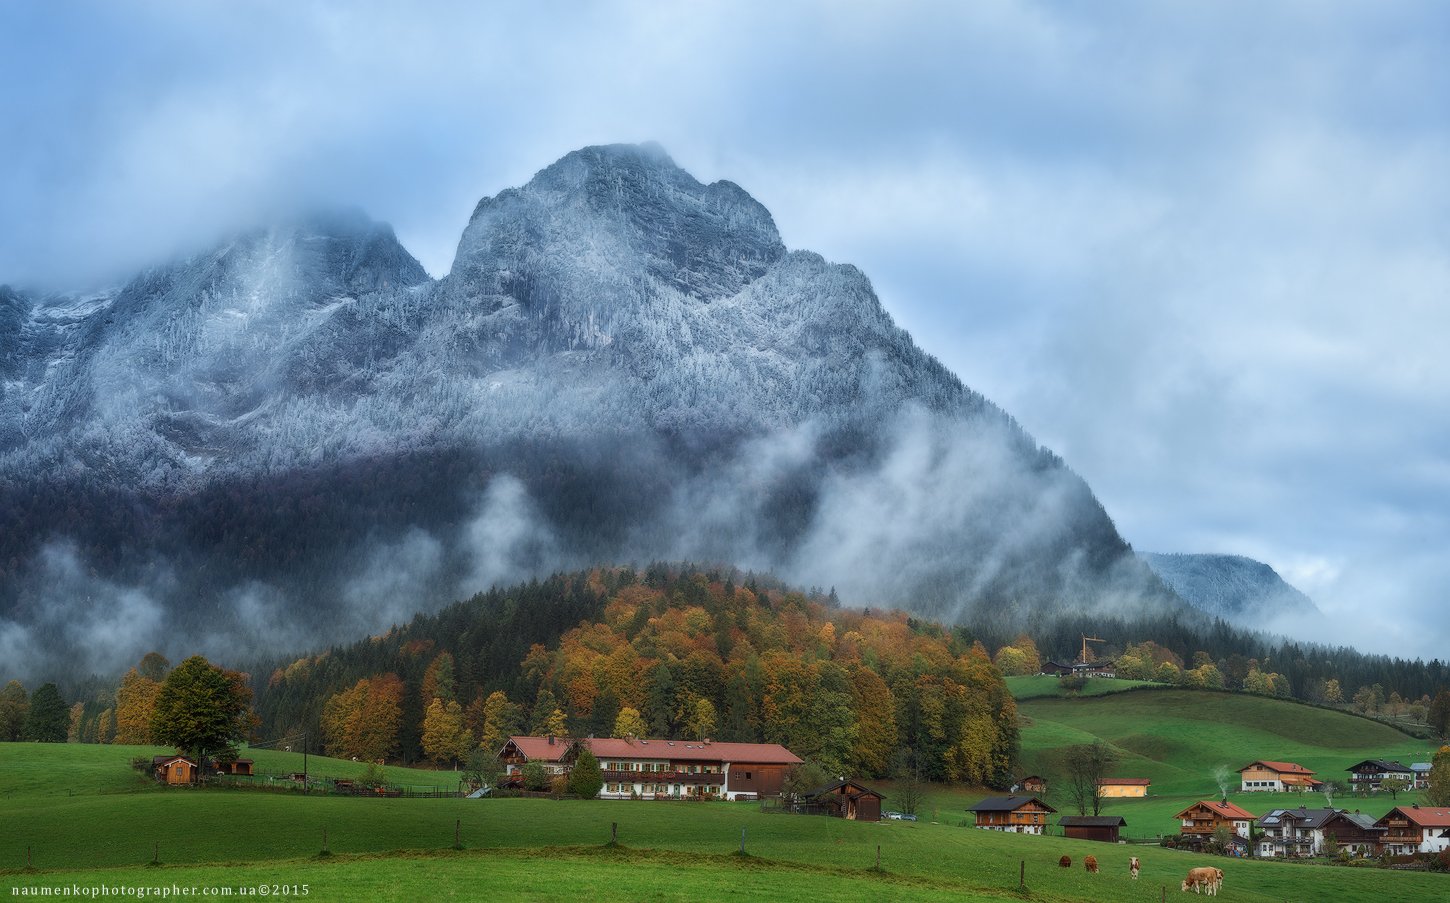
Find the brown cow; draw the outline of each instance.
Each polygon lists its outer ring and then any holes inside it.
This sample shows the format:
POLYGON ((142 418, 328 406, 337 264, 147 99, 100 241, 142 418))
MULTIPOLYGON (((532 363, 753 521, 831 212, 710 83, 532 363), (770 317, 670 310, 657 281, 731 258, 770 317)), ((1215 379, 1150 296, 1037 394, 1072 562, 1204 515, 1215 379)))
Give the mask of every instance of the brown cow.
POLYGON ((1087 871, 1094 874, 1098 873, 1099 869, 1097 860, 1093 855, 1087 855, 1084 860, 1084 865, 1087 871))
POLYGON ((1181 890, 1186 893, 1191 886, 1198 893, 1203 893, 1206 887, 1209 895, 1216 895, 1219 880, 1220 870, 1210 867, 1192 868, 1182 883, 1181 890))
POLYGON ((1133 880, 1137 880, 1140 872, 1140 860, 1135 856, 1130 858, 1130 875, 1133 880))
POLYGON ((1068 855, 1063 855, 1059 860, 1059 866, 1063 868, 1071 868, 1071 859, 1068 855))

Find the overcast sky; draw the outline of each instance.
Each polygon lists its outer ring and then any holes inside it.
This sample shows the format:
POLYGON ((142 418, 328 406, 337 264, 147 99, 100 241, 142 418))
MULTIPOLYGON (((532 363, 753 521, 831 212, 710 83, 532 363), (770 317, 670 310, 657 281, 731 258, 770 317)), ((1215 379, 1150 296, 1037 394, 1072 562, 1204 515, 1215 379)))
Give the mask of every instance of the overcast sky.
POLYGON ((71 287, 109 282, 232 228, 300 207, 346 202, 390 223, 433 275, 445 273, 472 206, 583 144, 656 140, 701 180, 735 180, 772 210, 787 244, 861 267, 896 320, 972 387, 992 398, 1087 478, 1128 540, 1141 550, 1238 553, 1268 562, 1330 614, 1311 636, 1383 651, 1445 657, 1450 651, 1450 51, 1450 7, 1437 2, 967 3, 302 3, 13 3, 0 5, 0 282, 71 287))

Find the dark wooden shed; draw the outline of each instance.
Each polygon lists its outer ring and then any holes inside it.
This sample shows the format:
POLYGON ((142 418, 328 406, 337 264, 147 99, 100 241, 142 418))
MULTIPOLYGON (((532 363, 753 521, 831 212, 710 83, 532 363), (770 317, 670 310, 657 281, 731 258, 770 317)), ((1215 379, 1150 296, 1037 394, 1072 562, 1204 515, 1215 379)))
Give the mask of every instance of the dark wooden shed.
POLYGON ((808 804, 821 807, 827 814, 852 820, 879 821, 881 817, 881 804, 883 795, 849 779, 842 779, 804 794, 808 804))
POLYGON ((1063 827, 1065 836, 1071 838, 1116 843, 1119 839, 1119 829, 1127 824, 1121 816, 1069 816, 1059 818, 1059 825, 1063 827))

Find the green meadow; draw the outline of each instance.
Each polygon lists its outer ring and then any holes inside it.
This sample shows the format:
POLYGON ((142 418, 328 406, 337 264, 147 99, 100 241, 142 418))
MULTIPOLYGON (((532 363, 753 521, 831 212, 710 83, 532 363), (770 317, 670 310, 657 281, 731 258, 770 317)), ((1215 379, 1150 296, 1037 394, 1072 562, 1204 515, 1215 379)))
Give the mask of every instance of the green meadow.
MULTIPOLYGON (((1241 901, 1423 901, 1450 899, 1450 875, 1208 858, 1151 846, 1114 846, 1062 838, 1007 835, 965 828, 966 806, 986 793, 982 789, 931 787, 918 822, 861 823, 816 817, 764 814, 755 804, 527 799, 371 798, 158 787, 129 768, 130 757, 156 752, 150 748, 0 743, 0 895, 70 885, 140 888, 201 887, 308 889, 309 900, 471 899, 506 893, 519 900, 692 900, 707 899, 1151 901, 1178 892, 1178 882, 1190 867, 1214 863, 1227 873, 1223 897, 1241 901), (1143 860, 1143 879, 1131 882, 1126 869, 1130 854, 1143 860), (1101 860, 1102 873, 1089 876, 1079 863, 1089 853, 1101 860), (608 847, 612 823, 618 827, 618 846, 608 847), (1072 856, 1073 868, 1058 868, 1061 855, 1072 856)), ((1124 755, 1120 773, 1154 780, 1148 800, 1114 802, 1107 811, 1125 816, 1132 836, 1173 831, 1172 814, 1193 800, 1218 794, 1211 770, 1220 763, 1234 769, 1253 758, 1290 759, 1337 778, 1345 766, 1370 755, 1423 760, 1425 745, 1371 721, 1269 699, 1166 689, 1138 690, 1066 699, 1045 696, 1022 700, 1024 768, 1054 775, 1062 747, 1099 737, 1124 755)), ((399 784, 453 788, 456 772, 390 768, 389 779, 399 784)), ((248 753, 262 772, 287 773, 302 768, 300 753, 261 750, 248 753)), ((1280 804, 1321 804, 1323 798, 1234 793, 1231 798, 1255 812, 1280 804)), ((311 756, 310 773, 354 778, 361 764, 311 756)), ((1392 801, 1341 796, 1335 803, 1379 814, 1392 801)))

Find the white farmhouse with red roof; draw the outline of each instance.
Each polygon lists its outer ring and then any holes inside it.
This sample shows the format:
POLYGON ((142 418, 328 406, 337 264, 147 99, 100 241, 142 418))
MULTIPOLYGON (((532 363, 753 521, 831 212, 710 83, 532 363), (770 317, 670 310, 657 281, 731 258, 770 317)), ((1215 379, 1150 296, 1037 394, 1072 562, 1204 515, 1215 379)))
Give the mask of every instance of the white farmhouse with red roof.
POLYGON ((1241 776, 1241 792, 1275 791, 1279 792, 1292 791, 1306 792, 1322 787, 1322 783, 1314 778, 1314 772, 1295 763, 1264 760, 1256 760, 1238 770, 1241 776))
POLYGON ((510 738, 498 755, 507 777, 517 775, 525 763, 538 760, 553 774, 565 773, 571 766, 582 749, 587 747, 601 765, 603 783, 600 798, 691 798, 756 799, 779 795, 787 772, 803 761, 780 744, 744 743, 626 738, 591 738, 574 740, 519 736, 510 738))

